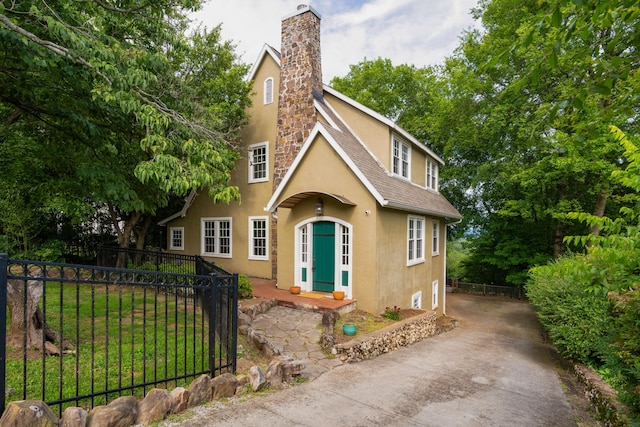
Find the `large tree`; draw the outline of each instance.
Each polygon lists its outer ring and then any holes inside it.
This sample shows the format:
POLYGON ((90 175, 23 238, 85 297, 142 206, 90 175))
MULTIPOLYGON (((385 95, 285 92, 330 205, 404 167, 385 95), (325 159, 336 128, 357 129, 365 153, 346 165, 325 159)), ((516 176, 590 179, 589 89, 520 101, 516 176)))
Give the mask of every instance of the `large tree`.
MULTIPOLYGON (((5 147, 19 139, 29 140, 31 161, 45 171, 40 187, 49 190, 38 193, 38 204, 63 211, 66 205, 86 204, 109 211, 121 246, 128 246, 136 233, 138 246, 144 242, 145 231, 157 209, 165 205, 170 195, 184 196, 192 188, 208 187, 215 200, 226 201, 240 197, 236 189, 228 186, 229 174, 237 155, 232 143, 245 118, 244 111, 249 102, 249 84, 242 79, 247 68, 236 61, 231 43, 221 41, 219 28, 189 32, 186 13, 199 7, 201 2, 188 0, 151 2, 134 0, 118 2, 117 6, 109 2, 68 0, 57 2, 15 2, 0 5, 0 113, 0 143, 5 147)), ((27 192, 32 192, 31 183, 0 172, 3 182, 14 182, 27 192)))
MULTIPOLYGON (((622 167, 622 151, 606 127, 612 122, 633 133, 637 126, 637 106, 638 18, 637 1, 601 2, 563 0, 554 2, 503 0, 482 0, 473 14, 482 24, 482 29, 465 33, 457 50, 430 78, 428 86, 418 86, 423 93, 408 98, 419 108, 414 120, 402 125, 415 132, 446 160, 447 166, 442 170, 443 192, 465 216, 465 227, 479 236, 467 265, 475 270, 477 280, 523 284, 529 267, 561 255, 565 250, 564 236, 584 231, 584 226, 567 214, 576 211, 585 211, 597 215, 614 214, 625 201, 625 190, 610 178, 613 171, 622 167), (410 124, 420 122, 421 126, 412 129, 410 124)), ((385 60, 357 65, 344 79, 336 79, 342 90, 369 106, 393 117, 394 108, 384 108, 389 102, 406 110, 398 100, 398 87, 412 87, 412 84, 395 85, 398 76, 385 60), (394 93, 368 90, 367 83, 383 81, 394 93)))

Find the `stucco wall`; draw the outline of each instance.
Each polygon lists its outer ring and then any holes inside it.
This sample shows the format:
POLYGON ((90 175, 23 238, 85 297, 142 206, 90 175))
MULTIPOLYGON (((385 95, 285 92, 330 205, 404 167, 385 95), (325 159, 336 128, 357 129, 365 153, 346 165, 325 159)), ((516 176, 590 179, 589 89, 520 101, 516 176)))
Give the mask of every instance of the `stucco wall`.
POLYGON ((167 224, 168 230, 172 227, 184 227, 185 239, 184 251, 170 251, 188 254, 201 254, 201 218, 220 217, 233 217, 232 228, 232 259, 215 257, 206 257, 222 267, 232 271, 262 278, 271 278, 271 260, 249 260, 249 226, 248 217, 253 216, 265 216, 270 224, 270 213, 263 211, 272 193, 272 179, 273 159, 275 147, 277 106, 277 90, 279 83, 279 69, 277 63, 267 54, 264 60, 256 72, 252 96, 253 104, 249 109, 250 123, 241 131, 238 142, 242 158, 237 162, 230 184, 238 186, 241 196, 241 201, 228 204, 215 204, 206 189, 200 189, 193 203, 189 208, 187 217, 174 220, 167 224), (258 142, 268 142, 269 154, 269 162, 268 166, 269 180, 265 182, 248 183, 248 158, 247 147, 258 142), (274 78, 274 102, 264 105, 264 81, 269 77, 274 78))

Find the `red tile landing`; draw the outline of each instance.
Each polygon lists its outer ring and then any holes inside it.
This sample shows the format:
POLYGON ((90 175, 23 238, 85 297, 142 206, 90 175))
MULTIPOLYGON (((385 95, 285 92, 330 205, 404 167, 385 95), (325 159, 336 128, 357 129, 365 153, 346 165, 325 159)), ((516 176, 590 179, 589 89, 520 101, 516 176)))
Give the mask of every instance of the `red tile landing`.
POLYGON ((356 300, 335 300, 331 293, 313 292, 313 294, 325 294, 323 298, 309 298, 291 294, 289 290, 284 290, 276 288, 276 281, 249 277, 253 288, 253 296, 259 298, 276 299, 279 305, 297 309, 302 309, 319 312, 331 311, 335 310, 343 313, 348 312, 354 309, 356 305, 356 300))

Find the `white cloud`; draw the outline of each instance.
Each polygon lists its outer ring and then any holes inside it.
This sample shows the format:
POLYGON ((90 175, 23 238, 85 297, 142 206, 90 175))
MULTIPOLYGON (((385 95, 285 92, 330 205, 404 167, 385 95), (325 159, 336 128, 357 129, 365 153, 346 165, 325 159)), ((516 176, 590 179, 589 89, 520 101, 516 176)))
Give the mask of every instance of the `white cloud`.
MULTIPOLYGON (((441 64, 454 50, 463 31, 475 25, 469 11, 476 6, 476 0, 360 0, 356 1, 324 0, 307 2, 322 15, 321 40, 322 45, 323 79, 327 84, 333 76, 344 76, 349 70, 349 66, 365 59, 388 58, 396 65, 407 63, 420 67, 441 64)), ((280 26, 282 17, 295 12, 297 5, 305 0, 294 2, 287 0, 210 0, 194 18, 209 28, 221 23, 223 39, 232 39, 237 46, 236 50, 244 62, 253 63, 265 42, 280 49, 280 26)))

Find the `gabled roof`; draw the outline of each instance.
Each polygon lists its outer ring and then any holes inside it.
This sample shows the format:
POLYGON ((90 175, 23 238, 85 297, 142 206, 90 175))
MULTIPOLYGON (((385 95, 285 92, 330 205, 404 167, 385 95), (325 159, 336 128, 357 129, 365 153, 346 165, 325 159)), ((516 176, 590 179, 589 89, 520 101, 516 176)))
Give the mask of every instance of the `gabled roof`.
POLYGON ((185 217, 188 209, 190 207, 198 193, 194 188, 185 199, 185 203, 180 211, 158 222, 158 225, 165 226, 169 222, 173 220, 181 217, 185 217))
MULTIPOLYGON (((458 220, 463 217, 441 194, 394 176, 386 171, 384 166, 357 136, 346 123, 327 102, 324 94, 314 93, 316 109, 331 126, 327 126, 318 122, 302 147, 283 179, 264 209, 273 212, 279 207, 289 207, 287 203, 281 201, 280 206, 276 203, 287 183, 292 177, 313 141, 320 135, 324 137, 381 206, 395 209, 458 220)), ((323 91, 337 98, 387 126, 443 165, 444 161, 425 145, 391 120, 339 92, 327 85, 323 85, 323 91)), ((254 80, 258 68, 268 54, 280 67, 281 59, 280 51, 265 43, 248 75, 248 80, 254 80)), ((163 225, 176 218, 185 216, 197 193, 194 189, 187 198, 181 211, 159 222, 159 225, 163 225)))
POLYGON ((247 81, 251 81, 254 80, 257 71, 265 56, 267 55, 271 56, 276 63, 280 66, 281 60, 280 56, 280 52, 275 49, 269 45, 265 44, 259 54, 257 59, 252 66, 247 77, 247 81))
POLYGON ((365 113, 371 117, 383 123, 405 138, 410 141, 420 149, 442 165, 444 165, 444 161, 423 143, 419 141, 395 122, 382 115, 347 96, 329 86, 324 85, 323 90, 354 107, 355 108, 365 113))
POLYGON ((319 135, 323 136, 365 187, 381 206, 417 213, 453 219, 461 219, 459 212, 440 194, 389 174, 383 166, 363 143, 357 137, 320 94, 314 94, 316 99, 316 108, 319 112, 331 126, 318 122, 304 144, 266 206, 265 210, 273 212, 278 208, 277 202, 287 184, 291 180, 311 145, 319 135))

